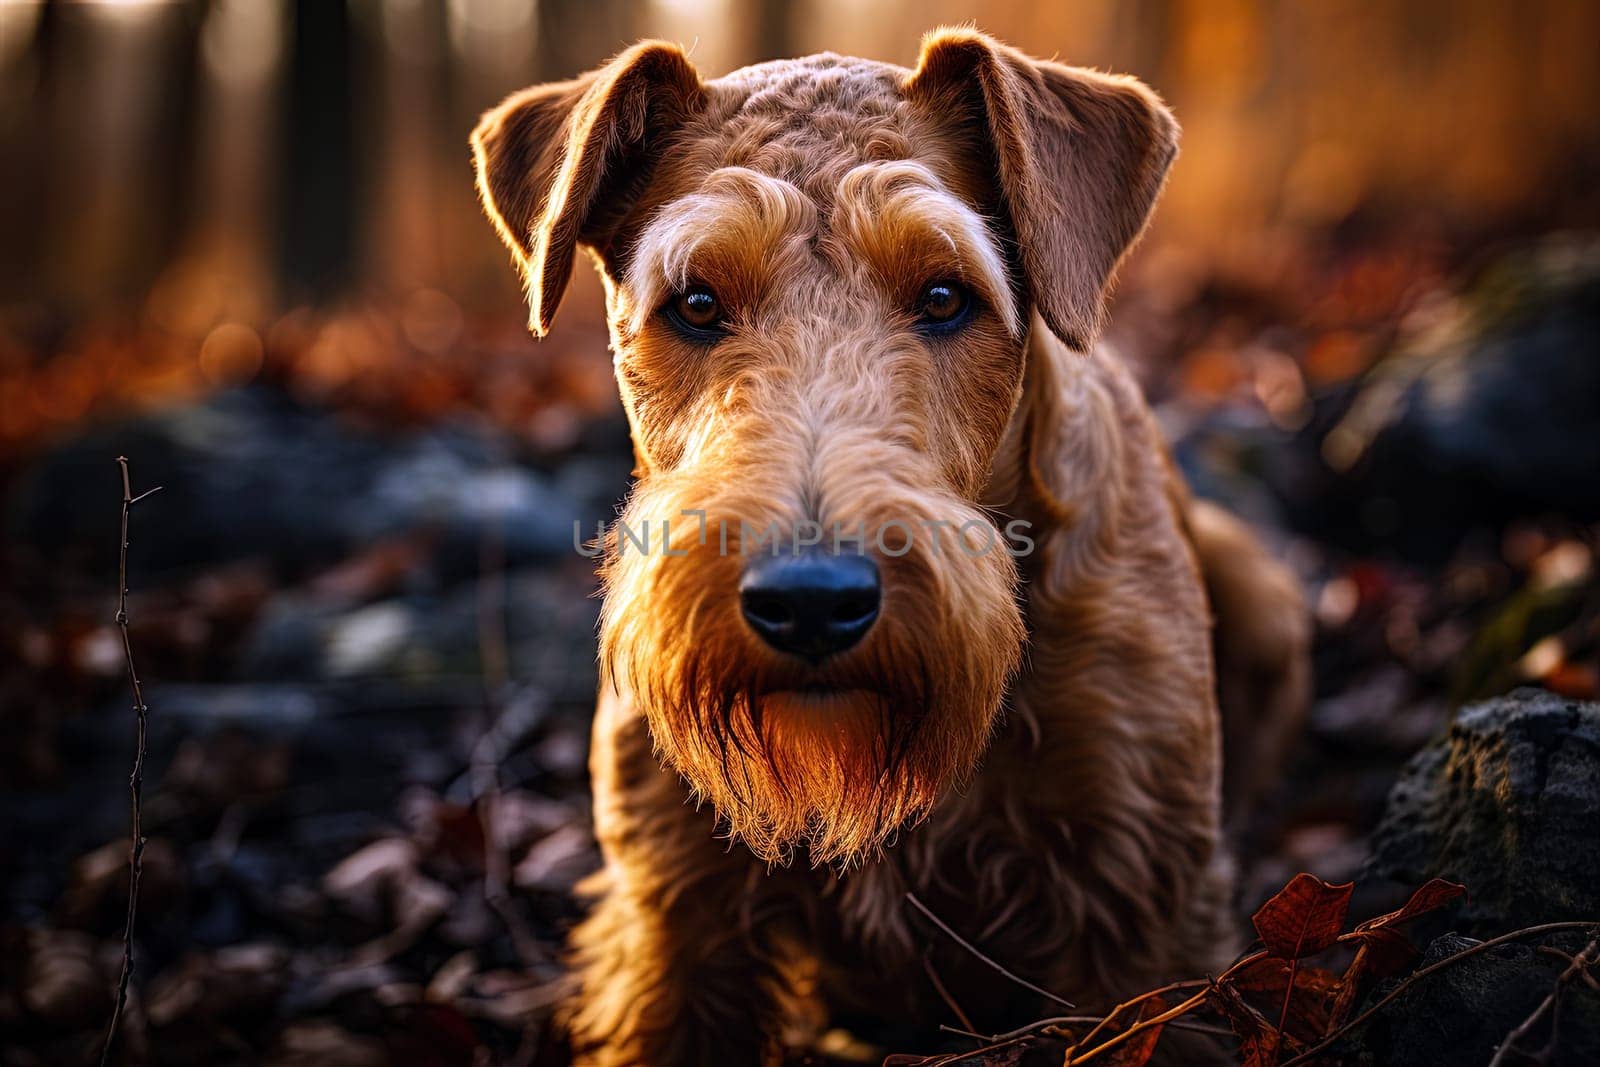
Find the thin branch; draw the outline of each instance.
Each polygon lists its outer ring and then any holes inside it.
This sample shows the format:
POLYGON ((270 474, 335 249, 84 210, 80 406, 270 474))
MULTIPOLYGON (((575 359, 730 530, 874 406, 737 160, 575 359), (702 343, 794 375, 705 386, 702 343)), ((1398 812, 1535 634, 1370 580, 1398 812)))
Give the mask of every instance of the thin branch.
POLYGON ((1007 1049, 1027 1039, 1027 1037, 1005 1040, 982 1046, 967 1052, 942 1056, 925 1062, 918 1067, 948 1067, 971 1059, 1007 1049))
POLYGON ((116 989, 113 1011, 109 1021, 100 1061, 102 1067, 109 1063, 120 1028, 134 961, 133 944, 145 839, 141 827, 141 807, 148 713, 135 665, 129 632, 127 558, 129 543, 129 517, 132 506, 160 490, 158 486, 136 496, 132 493, 128 459, 120 455, 116 461, 120 470, 122 486, 118 586, 118 604, 115 621, 120 630, 137 723, 135 752, 129 783, 131 798, 131 826, 129 860, 130 881, 123 939, 123 958, 116 989))
MULTIPOLYGON (((1110 1013, 1098 1019, 1095 1026, 1084 1037, 1067 1050, 1066 1062, 1071 1064, 1073 1055, 1080 1048, 1090 1042, 1121 1013, 1150 999, 1172 992, 1201 988, 1209 990, 1214 983, 1210 978, 1204 979, 1179 981, 1139 995, 1115 1006, 1110 1013)), ((1257 953, 1237 960, 1224 974, 1225 978, 1246 962, 1254 962, 1261 954, 1257 953)))
MULTIPOLYGON (((1287 979, 1280 1014, 1277 1025, 1277 1030, 1280 1035, 1284 1033, 1294 992, 1299 963, 1299 958, 1289 960, 1287 979)), ((1274 1048, 1274 1061, 1278 1058, 1282 1043, 1281 1039, 1274 1048)))
MULTIPOLYGON (((1216 981, 1208 978, 1176 982, 1140 995, 1115 1007, 1108 1016, 1064 1016, 1041 1019, 1014 1030, 990 1036, 968 1033, 964 1035, 990 1043, 979 1049, 924 1060, 921 1067, 946 1067, 971 1057, 1016 1046, 1049 1029, 1072 1025, 1095 1024, 1088 1035, 1068 1050, 1064 1063, 1073 1064, 1085 1062, 1151 1026, 1168 1024, 1201 1003, 1216 981), (1140 1022, 1075 1059, 1074 1052, 1099 1032, 1119 1013, 1165 993, 1197 988, 1201 991, 1162 1015, 1140 1022)), ((1227 979, 1236 970, 1263 957, 1264 951, 1242 958, 1222 976, 1227 979)), ((1189 1027, 1203 1032, 1224 1035, 1232 1032, 1196 1025, 1189 1027)))
POLYGON ((1596 930, 1600 924, 1594 921, 1567 921, 1544 924, 1517 930, 1479 943, 1467 949, 1438 961, 1413 973, 1372 1006, 1312 1047, 1283 1063, 1281 1067, 1291 1067, 1308 1062, 1329 1048, 1340 1038, 1366 1021, 1400 996, 1421 979, 1495 946, 1536 935, 1575 929, 1596 930))
POLYGON ((1163 1025, 1185 1014, 1204 1003, 1209 994, 1212 983, 1208 983, 1206 988, 1164 1012, 1145 1020, 1141 1020, 1081 1055, 1074 1056, 1070 1051, 1064 1059, 1064 1066, 1085 1063, 1116 1047, 1144 1030, 1163 1025))
POLYGON ((922 957, 923 967, 931 983, 938 994, 969 1033, 975 1029, 973 1023, 941 980, 928 953, 924 953, 922 957))
POLYGON ((1068 1008, 1077 1007, 1073 1003, 1046 990, 1016 975, 986 955, 962 937, 934 913, 913 893, 906 892, 906 899, 919 911, 955 942, 979 960, 1015 983, 1058 1004, 1068 1008))
POLYGON ((479 654, 487 720, 486 730, 473 747, 470 757, 470 777, 484 843, 484 900, 505 927, 520 960, 529 968, 547 959, 514 903, 509 890, 509 859, 501 848, 502 802, 500 764, 503 757, 501 731, 504 715, 503 697, 510 683, 510 675, 504 588, 506 577, 504 535, 500 520, 491 516, 486 523, 479 544, 479 574, 476 600, 479 654))
MULTIPOLYGON (((980 1048, 923 1059, 918 1067, 949 1067, 977 1057, 1015 1047, 1050 1029, 1091 1023, 1095 1026, 1065 1053, 1064 1065, 1079 1065, 1097 1058, 1146 1030, 1163 1025, 1221 1035, 1228 1033, 1217 1028, 1180 1021, 1180 1017, 1203 1004, 1211 990, 1229 980, 1242 969, 1268 956, 1264 949, 1242 955, 1218 977, 1176 982, 1140 995, 1114 1007, 1106 1016, 1064 1016, 1041 1019, 1015 1030, 990 1036, 946 1026, 941 1028, 986 1043, 980 1048), (1171 992, 1196 989, 1200 991, 1154 1017, 1140 1021, 1080 1054, 1078 1050, 1093 1040, 1120 1014, 1155 997, 1171 992)), ((1571 930, 1600 931, 1600 921, 1564 921, 1523 928, 1485 941, 1414 972, 1370 1008, 1329 1034, 1320 1043, 1283 1062, 1282 1067, 1308 1063, 1426 977, 1498 945, 1533 936, 1571 930)), ((1576 956, 1561 955, 1569 964, 1557 982, 1557 988, 1503 1044, 1494 1064, 1502 1064, 1504 1052, 1534 1027, 1547 1011, 1558 1011, 1560 988, 1573 980, 1594 981, 1588 968, 1600 961, 1600 932, 1588 946, 1576 956)), ((1036 992, 1045 992, 1015 977, 962 939, 909 892, 906 897, 944 932, 988 965, 1036 992)))
POLYGON ((1600 936, 1591 941, 1576 957, 1571 957, 1569 965, 1558 977, 1552 990, 1526 1019, 1507 1035, 1496 1051, 1487 1067, 1501 1067, 1507 1056, 1544 1016, 1547 1011, 1551 1012, 1552 1018, 1550 1045, 1556 1041, 1556 1010, 1561 992, 1566 984, 1581 973, 1586 973, 1588 968, 1600 955, 1600 936))
MULTIPOLYGON (((938 1027, 940 1031, 986 1043, 1020 1035, 1025 1036, 1053 1029, 1062 1029, 1070 1025, 1096 1024, 1102 1021, 1101 1017, 1087 1016, 1067 1016, 1037 1021, 1020 1030, 999 1034, 988 1034, 943 1024, 938 1027)), ((1231 1028, 1179 1019, 1166 1024, 1169 1029, 1180 1030, 1219 1037, 1232 1038, 1236 1034, 1231 1028)))

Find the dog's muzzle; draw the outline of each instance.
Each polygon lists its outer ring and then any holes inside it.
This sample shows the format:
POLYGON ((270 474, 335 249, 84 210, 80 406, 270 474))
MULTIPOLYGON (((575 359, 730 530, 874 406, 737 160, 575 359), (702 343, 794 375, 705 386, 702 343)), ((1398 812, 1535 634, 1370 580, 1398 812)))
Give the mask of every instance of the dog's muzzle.
POLYGON ((865 554, 837 554, 809 548, 799 553, 754 557, 745 565, 739 586, 741 610, 746 623, 769 647, 801 657, 814 667, 831 656, 852 648, 866 635, 878 617, 881 600, 881 584, 877 564, 865 554))

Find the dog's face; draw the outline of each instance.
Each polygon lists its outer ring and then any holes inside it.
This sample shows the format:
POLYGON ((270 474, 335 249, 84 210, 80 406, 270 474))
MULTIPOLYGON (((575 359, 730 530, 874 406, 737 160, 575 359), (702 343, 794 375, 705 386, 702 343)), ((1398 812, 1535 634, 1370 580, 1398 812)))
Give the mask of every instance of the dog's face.
POLYGON ((484 201, 527 275, 536 333, 548 328, 580 243, 593 251, 605 279, 617 373, 637 449, 638 479, 608 551, 601 657, 610 678, 644 710, 661 753, 759 856, 777 861, 803 843, 815 863, 857 860, 928 808, 980 758, 1024 640, 1013 552, 1027 541, 1005 537, 986 505, 1027 459, 1025 350, 1031 310, 1075 347, 1090 342, 1110 272, 1143 223, 1173 152, 1175 129, 1159 103, 1137 84, 1031 60, 970 30, 931 36, 916 71, 829 56, 765 64, 704 83, 675 46, 644 43, 584 79, 519 93, 487 116, 473 137, 484 201))

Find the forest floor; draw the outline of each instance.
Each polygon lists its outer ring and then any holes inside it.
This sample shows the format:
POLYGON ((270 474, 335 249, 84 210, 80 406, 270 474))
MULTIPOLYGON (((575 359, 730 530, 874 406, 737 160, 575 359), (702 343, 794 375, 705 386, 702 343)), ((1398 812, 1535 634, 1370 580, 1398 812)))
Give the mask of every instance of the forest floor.
MULTIPOLYGON (((150 711, 136 964, 121 1053, 125 1063, 561 1063, 547 1024, 561 987, 560 939, 582 910, 573 886, 596 865, 584 764, 595 679, 593 564, 572 550, 572 518, 591 530, 624 492, 632 455, 599 351, 540 348, 536 377, 516 376, 521 342, 503 328, 420 349, 371 310, 299 318, 272 334, 251 382, 213 390, 186 383, 137 417, 97 394, 36 434, 0 471, 6 533, 0 583, 0 822, 0 1065, 93 1062, 110 1012, 128 889, 128 776, 135 731, 115 610, 120 454, 130 457, 134 492, 163 487, 134 507, 128 568, 130 637, 150 711)), ((1600 592, 1591 437, 1595 371, 1572 353, 1595 351, 1596 243, 1555 238, 1470 257, 1444 246, 1358 240, 1226 283, 1175 260, 1150 264, 1120 303, 1110 341, 1138 368, 1191 483, 1246 516, 1304 580, 1316 622, 1316 698, 1310 727, 1274 797, 1239 835, 1241 921, 1299 871, 1358 886, 1352 915, 1372 912, 1359 879, 1370 835, 1400 767, 1468 701, 1530 683, 1588 699, 1600 689, 1600 592), (1520 471, 1572 466, 1530 486, 1520 471)), ((33 368, 55 390, 107 359, 149 367, 150 339, 133 326, 33 368)))

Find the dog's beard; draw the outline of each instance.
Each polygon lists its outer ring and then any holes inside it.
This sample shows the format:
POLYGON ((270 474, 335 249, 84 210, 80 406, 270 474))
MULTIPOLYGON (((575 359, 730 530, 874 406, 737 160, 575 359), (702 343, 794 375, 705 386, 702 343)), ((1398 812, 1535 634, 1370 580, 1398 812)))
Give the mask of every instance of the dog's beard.
POLYGON ((710 803, 731 834, 768 862, 786 862, 800 846, 813 864, 853 865, 877 850, 899 830, 924 818, 945 790, 967 778, 984 749, 1001 700, 1003 677, 958 701, 939 694, 924 662, 900 666, 891 686, 840 681, 849 688, 763 689, 772 683, 730 674, 698 655, 675 669, 631 673, 630 691, 643 708, 662 757, 685 777, 699 800, 710 803))
POLYGON ((687 540, 682 558, 614 552, 605 568, 607 593, 602 622, 602 660, 609 683, 628 695, 645 714, 661 758, 685 778, 698 801, 710 803, 729 832, 767 862, 785 863, 802 847, 810 863, 849 866, 873 855, 901 829, 923 819, 946 790, 968 778, 986 746, 1023 639, 1010 558, 966 559, 934 576, 929 569, 946 563, 916 554, 886 562, 885 604, 879 621, 858 649, 814 669, 764 648, 739 617, 735 592, 741 560, 687 540))

